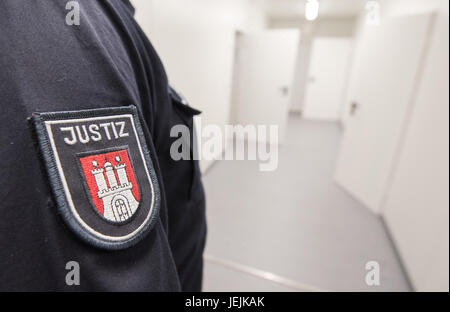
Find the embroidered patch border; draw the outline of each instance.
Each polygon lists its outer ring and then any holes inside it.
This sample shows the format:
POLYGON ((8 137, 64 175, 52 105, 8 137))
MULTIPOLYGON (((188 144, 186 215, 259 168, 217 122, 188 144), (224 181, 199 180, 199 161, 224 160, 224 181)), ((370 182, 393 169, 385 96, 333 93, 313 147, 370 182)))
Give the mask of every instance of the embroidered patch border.
MULTIPOLYGON (((33 113, 31 120, 35 129, 41 153, 58 210, 66 224, 79 238, 88 243, 99 248, 113 250, 125 249, 139 242, 154 226, 157 221, 161 198, 159 184, 146 142, 138 111, 135 106, 74 111, 33 113), (83 171, 80 161, 80 157, 102 152, 118 151, 130 153, 129 164, 133 163, 139 167, 135 177, 136 186, 138 193, 137 200, 133 208, 134 214, 127 219, 117 223, 109 221, 99 215, 89 197, 89 191, 83 178, 83 171), (76 152, 73 146, 58 145, 57 140, 62 141, 54 133, 55 125, 59 125, 104 121, 110 120, 129 121, 129 136, 120 140, 118 145, 104 143, 104 147, 98 151, 94 141, 93 150, 81 145, 80 151, 76 152), (82 195, 78 187, 84 190, 82 195), (73 167, 71 157, 73 153, 73 167)), ((120 176, 115 172, 117 179, 124 179, 128 182, 132 168, 127 168, 127 174, 124 170, 120 176)), ((125 167, 123 158, 117 157, 117 165, 113 165, 116 171, 125 167)), ((135 191, 130 183, 129 189, 135 191)), ((94 172, 97 168, 88 168, 94 172)), ((99 165, 94 161, 94 165, 99 165)))

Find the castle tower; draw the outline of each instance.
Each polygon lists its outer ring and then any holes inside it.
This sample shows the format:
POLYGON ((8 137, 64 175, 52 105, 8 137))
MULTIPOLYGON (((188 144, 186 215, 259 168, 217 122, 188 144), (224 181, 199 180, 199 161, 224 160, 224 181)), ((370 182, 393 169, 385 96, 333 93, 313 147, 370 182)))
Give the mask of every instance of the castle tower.
MULTIPOLYGON (((129 181, 126 172, 126 168, 125 170, 126 164, 124 163, 120 163, 114 166, 114 167, 116 170, 119 180, 120 185, 125 185, 129 184, 129 181)), ((121 160, 119 156, 116 156, 115 159, 118 162, 122 161, 121 160)))
POLYGON ((106 174, 108 181, 109 187, 112 188, 117 187, 118 185, 117 181, 112 164, 110 162, 106 162, 104 166, 105 170, 106 170, 106 174))
POLYGON ((104 169, 102 168, 97 168, 98 164, 98 162, 94 160, 92 163, 95 168, 96 169, 91 170, 92 175, 93 174, 96 181, 96 183, 98 187, 99 193, 101 193, 107 189, 107 186, 104 174, 104 169))
POLYGON ((121 160, 118 154, 115 158, 117 164, 113 166, 109 161, 105 161, 104 168, 97 168, 98 164, 95 160, 92 163, 96 169, 90 170, 94 176, 99 190, 98 192, 98 196, 103 202, 103 217, 108 220, 116 222, 125 221, 133 215, 139 206, 139 203, 132 193, 133 185, 129 180, 126 170, 126 162, 120 163, 121 160), (116 173, 119 180, 117 182, 116 173))

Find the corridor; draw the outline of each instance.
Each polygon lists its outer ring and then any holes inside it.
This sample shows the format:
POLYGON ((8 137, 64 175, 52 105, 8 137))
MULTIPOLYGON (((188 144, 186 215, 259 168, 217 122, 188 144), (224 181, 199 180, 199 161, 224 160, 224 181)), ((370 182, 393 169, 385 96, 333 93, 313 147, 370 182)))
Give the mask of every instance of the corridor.
POLYGON ((288 125, 287 138, 279 151, 279 169, 273 172, 259 172, 256 161, 218 161, 205 173, 204 180, 207 196, 208 238, 205 259, 204 291, 408 291, 409 286, 382 220, 356 201, 333 181, 333 174, 341 136, 341 131, 337 123, 303 120, 291 114, 288 125), (381 285, 369 287, 365 281, 366 270, 365 266, 368 261, 376 261, 380 264, 381 285))

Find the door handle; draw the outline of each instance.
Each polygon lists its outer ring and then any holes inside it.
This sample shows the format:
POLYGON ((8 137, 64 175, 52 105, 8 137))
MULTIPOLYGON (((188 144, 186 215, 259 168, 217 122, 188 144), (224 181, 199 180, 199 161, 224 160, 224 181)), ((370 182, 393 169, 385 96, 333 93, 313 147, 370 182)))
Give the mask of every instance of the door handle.
POLYGON ((350 111, 350 115, 353 116, 355 115, 360 105, 356 102, 355 101, 351 103, 350 111))
POLYGON ((287 96, 289 93, 289 87, 285 86, 284 86, 280 88, 281 93, 283 96, 287 96))

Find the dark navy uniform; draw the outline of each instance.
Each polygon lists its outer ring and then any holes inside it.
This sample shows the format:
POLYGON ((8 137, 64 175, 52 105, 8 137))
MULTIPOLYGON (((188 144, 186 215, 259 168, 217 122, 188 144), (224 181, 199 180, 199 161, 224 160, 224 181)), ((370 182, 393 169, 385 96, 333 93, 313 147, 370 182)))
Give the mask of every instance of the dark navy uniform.
MULTIPOLYGON (((199 112, 184 103, 174 89, 170 87, 162 64, 150 43, 133 18, 133 8, 127 0, 79 0, 81 11, 80 25, 66 25, 66 1, 0 0, 0 291, 200 291, 202 278, 202 256, 206 236, 205 201, 198 163, 192 160, 173 161, 170 155, 170 146, 177 139, 169 137, 172 125, 183 124, 193 131, 192 117, 199 112), (135 158, 135 172, 127 171, 139 187, 134 196, 139 202, 145 196, 149 198, 146 203, 142 200, 139 212, 154 209, 144 231, 124 245, 97 245, 76 231, 77 226, 70 223, 84 211, 69 210, 71 197, 89 198, 89 191, 71 190, 70 183, 64 194, 60 176, 52 176, 57 164, 55 150, 43 148, 52 131, 70 129, 70 127, 45 128, 46 121, 75 116, 88 118, 81 121, 79 129, 92 129, 92 135, 101 131, 86 122, 95 118, 116 118, 123 108, 130 107, 130 120, 135 132, 122 128, 124 139, 130 142, 128 151, 131 158, 142 152, 142 159, 135 158), (66 284, 67 262, 75 261, 80 264, 80 286, 69 286, 66 284), (152 194, 142 182, 143 171, 150 170, 152 194), (136 165, 136 160, 142 161, 142 170, 136 165)), ((94 170, 117 170, 116 175, 122 184, 124 175, 120 175, 124 156, 115 155, 117 165, 107 158, 100 168, 97 161, 92 161, 94 167, 85 170, 87 185, 90 185, 88 176, 94 170)), ((60 171, 84 179, 82 169, 59 162, 60 171)), ((113 232, 127 226, 126 222, 108 222, 99 216, 95 224, 102 224, 113 232)), ((100 134, 90 136, 91 142, 82 146, 83 152, 75 155, 82 161, 89 144, 99 144, 100 134)), ((112 122, 114 134, 126 121, 112 122)), ((108 182, 108 191, 125 185, 115 186, 108 182)), ((114 202, 119 207, 124 201, 114 202)), ((96 188, 90 200, 98 193, 96 188)))

